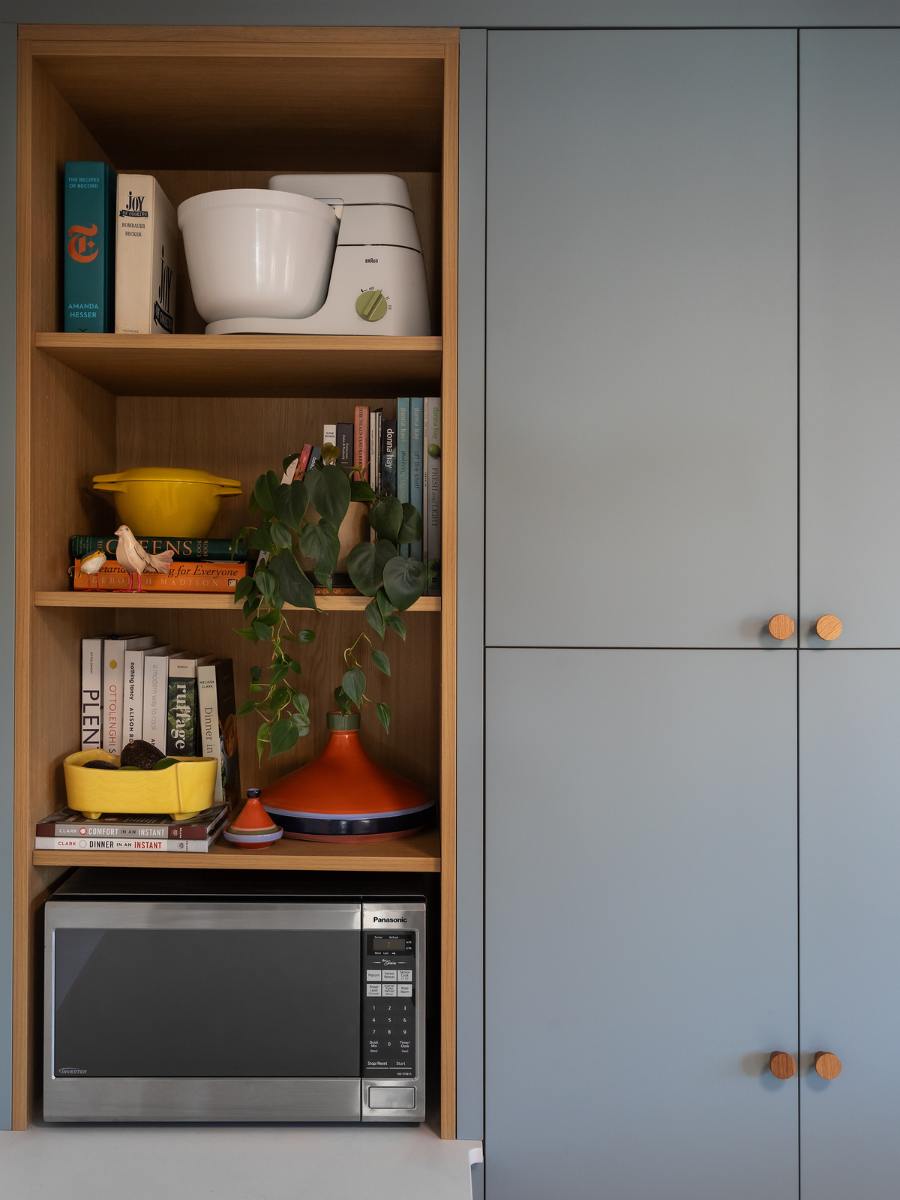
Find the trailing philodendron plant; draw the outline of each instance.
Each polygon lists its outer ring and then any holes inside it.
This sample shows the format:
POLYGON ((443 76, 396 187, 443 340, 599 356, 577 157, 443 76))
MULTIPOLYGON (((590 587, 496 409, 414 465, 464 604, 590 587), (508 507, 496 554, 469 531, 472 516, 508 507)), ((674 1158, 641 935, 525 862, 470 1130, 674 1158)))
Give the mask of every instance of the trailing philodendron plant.
POLYGON ((293 609, 317 611, 315 584, 330 589, 341 551, 339 531, 352 503, 365 504, 374 540, 361 540, 348 552, 344 566, 355 588, 371 600, 364 610, 365 626, 343 653, 340 680, 333 693, 341 712, 360 711, 371 701, 383 728, 389 731, 391 715, 388 706, 368 695, 367 660, 382 674, 391 675, 391 664, 382 644, 389 629, 405 640, 406 628, 399 614, 421 597, 428 583, 426 564, 401 553, 401 547, 421 538, 422 524, 418 510, 392 496, 377 497, 357 469, 348 471, 338 463, 334 446, 324 446, 321 463, 303 479, 286 482, 297 455, 287 457, 281 482, 273 470, 258 477, 250 501, 260 521, 241 533, 249 549, 260 552, 253 574, 239 581, 234 598, 243 605, 244 626, 236 632, 249 641, 270 643, 270 664, 250 668, 250 697, 239 712, 255 712, 261 721, 257 732, 257 754, 275 756, 290 750, 310 729, 310 702, 300 685, 299 645, 315 640, 314 630, 293 627, 289 613, 293 609))

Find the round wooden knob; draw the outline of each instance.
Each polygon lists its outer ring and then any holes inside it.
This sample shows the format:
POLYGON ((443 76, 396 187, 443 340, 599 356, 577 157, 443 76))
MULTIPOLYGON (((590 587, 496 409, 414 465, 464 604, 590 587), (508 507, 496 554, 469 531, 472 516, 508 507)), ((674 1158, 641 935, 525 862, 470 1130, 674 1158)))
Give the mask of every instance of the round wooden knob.
POLYGON ((781 1051, 777 1051, 770 1054, 769 1067, 771 1074, 780 1080, 787 1080, 793 1077, 797 1071, 796 1060, 792 1054, 781 1051))
POLYGON ((789 614, 783 613, 777 613, 768 621, 768 631, 773 638, 780 641, 786 640, 794 634, 795 630, 795 623, 793 618, 789 614))
POLYGON ((833 641, 839 638, 842 632, 843 626, 841 619, 834 614, 824 614, 817 620, 815 628, 818 636, 823 640, 827 642, 833 641))
POLYGON ((838 1056, 830 1052, 819 1052, 815 1054, 814 1064, 814 1068, 819 1077, 827 1081, 833 1080, 839 1076, 842 1070, 842 1063, 838 1056))

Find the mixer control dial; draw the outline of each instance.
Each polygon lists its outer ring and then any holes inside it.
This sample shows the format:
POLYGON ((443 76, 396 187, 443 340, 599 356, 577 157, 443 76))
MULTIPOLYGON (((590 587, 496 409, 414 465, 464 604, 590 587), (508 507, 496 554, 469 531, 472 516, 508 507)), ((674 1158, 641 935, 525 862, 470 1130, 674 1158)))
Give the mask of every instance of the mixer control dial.
POLYGON ((371 289, 361 293, 356 300, 355 307, 357 314, 364 320, 370 322, 377 322, 385 316, 388 310, 388 299, 380 289, 371 289))

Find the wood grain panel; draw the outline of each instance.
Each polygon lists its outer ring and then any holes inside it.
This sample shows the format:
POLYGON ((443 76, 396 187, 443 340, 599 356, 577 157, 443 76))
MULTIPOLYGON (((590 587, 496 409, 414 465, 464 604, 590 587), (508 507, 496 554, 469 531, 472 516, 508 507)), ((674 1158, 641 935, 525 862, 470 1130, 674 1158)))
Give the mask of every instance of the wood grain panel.
POLYGON ((442 330, 444 349, 442 389, 442 534, 441 751, 441 840, 443 861, 441 903, 441 1135, 450 1139, 456 1135, 456 897, 457 619, 456 595, 457 579, 457 244, 458 222, 458 44, 455 40, 448 49, 445 65, 443 143, 443 235, 442 260, 443 315, 442 330))
MULTIPOLYGON (((84 519, 79 481, 98 453, 107 454, 114 444, 114 418, 111 398, 87 381, 77 380, 67 388, 63 368, 44 360, 32 350, 34 330, 56 321, 59 299, 57 266, 60 241, 59 170, 66 158, 102 158, 104 153, 24 51, 19 61, 19 122, 17 188, 17 434, 16 455, 16 688, 24 701, 17 706, 15 735, 18 748, 14 772, 13 989, 13 1128, 24 1128, 28 1124, 33 1088, 35 914, 45 888, 60 869, 31 870, 30 861, 34 810, 48 799, 41 786, 60 740, 69 737, 65 718, 59 719, 59 694, 53 685, 56 668, 42 627, 30 603, 33 589, 57 578, 62 563, 58 537, 74 518, 84 519), (88 408, 93 420, 84 423, 88 408)), ((64 618, 71 630, 89 626, 96 618, 90 614, 64 618)), ((74 701, 71 720, 78 719, 74 701)))
POLYGON ((348 336, 324 338, 270 335, 207 338, 200 333, 169 336, 39 333, 35 340, 40 351, 117 394, 144 395, 214 396, 223 394, 251 397, 266 395, 301 397, 371 397, 431 393, 440 377, 441 345, 438 338, 410 339, 348 336))
POLYGON ((349 42, 341 46, 245 42, 237 55, 232 45, 224 54, 213 42, 202 48, 187 41, 157 49, 118 43, 36 47, 56 87, 123 170, 151 162, 170 167, 192 167, 198 161, 198 146, 204 146, 204 161, 220 168, 263 168, 289 147, 293 162, 310 170, 341 170, 352 164, 355 170, 434 170, 440 162, 441 61, 422 55, 419 45, 383 43, 376 57, 367 46, 349 42), (335 58, 353 58, 350 69, 335 71, 335 58), (223 115, 227 112, 227 137, 223 137, 223 115))
MULTIPOLYGON (((119 593, 55 591, 36 591, 33 599, 35 606, 53 608, 118 609, 131 610, 142 609, 163 611, 170 609, 229 613, 236 615, 235 603, 232 596, 215 594, 150 593, 146 592, 119 593)), ((321 595, 316 598, 319 609, 324 612, 361 612, 369 604, 369 597, 358 595, 321 595)), ((424 596, 411 607, 408 613, 439 612, 441 608, 441 598, 437 596, 424 596)), ((288 604, 285 609, 292 612, 301 611, 288 604)))

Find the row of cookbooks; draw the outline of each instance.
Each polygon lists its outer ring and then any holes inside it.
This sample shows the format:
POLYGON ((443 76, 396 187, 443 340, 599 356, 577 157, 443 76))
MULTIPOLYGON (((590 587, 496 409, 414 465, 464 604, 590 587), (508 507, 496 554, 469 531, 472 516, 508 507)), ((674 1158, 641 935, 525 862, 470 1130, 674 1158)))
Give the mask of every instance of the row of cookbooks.
MULTIPOLYGON (((442 433, 441 397, 401 397, 396 400, 396 417, 385 417, 383 410, 360 405, 355 407, 353 422, 325 424, 322 443, 334 445, 338 451, 338 461, 347 468, 356 467, 365 477, 378 496, 394 496, 402 502, 412 504, 422 516, 422 540, 401 548, 401 554, 425 561, 431 568, 431 592, 438 593, 441 555, 442 433)), ((316 455, 318 448, 304 446, 303 454, 316 455)))
POLYGON ((37 823, 35 849, 117 850, 205 852, 224 828, 228 813, 240 795, 240 784, 233 663, 230 659, 195 655, 171 646, 159 645, 151 635, 82 638, 80 708, 81 750, 101 750, 118 756, 129 742, 146 742, 170 757, 198 756, 215 758, 218 763, 213 806, 186 823, 148 815, 115 815, 93 820, 66 809, 51 814, 37 823))
POLYGON ((128 334, 171 334, 174 330, 178 230, 174 208, 154 175, 115 173, 107 163, 95 161, 67 161, 63 174, 63 332, 112 332, 128 334))

